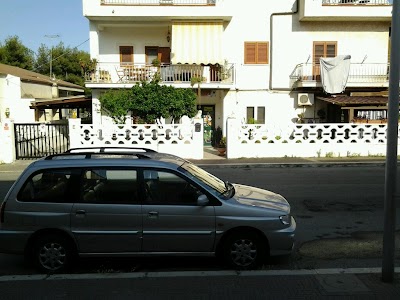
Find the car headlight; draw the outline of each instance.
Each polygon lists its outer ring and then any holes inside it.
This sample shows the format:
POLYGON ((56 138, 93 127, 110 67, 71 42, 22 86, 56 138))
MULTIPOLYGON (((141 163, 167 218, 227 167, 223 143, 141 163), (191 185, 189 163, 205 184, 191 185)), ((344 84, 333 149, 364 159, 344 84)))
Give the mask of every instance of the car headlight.
POLYGON ((289 215, 282 215, 284 216, 280 216, 279 218, 282 223, 282 224, 286 225, 290 225, 291 221, 291 216, 289 215))

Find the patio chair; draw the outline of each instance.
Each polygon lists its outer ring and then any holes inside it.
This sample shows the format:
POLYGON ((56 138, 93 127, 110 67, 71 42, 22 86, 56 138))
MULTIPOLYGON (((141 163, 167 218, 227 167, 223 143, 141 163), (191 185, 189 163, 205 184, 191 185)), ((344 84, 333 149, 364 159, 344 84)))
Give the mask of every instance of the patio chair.
POLYGON ((125 70, 118 67, 115 67, 116 72, 119 79, 118 78, 118 82, 126 82, 127 80, 125 70))

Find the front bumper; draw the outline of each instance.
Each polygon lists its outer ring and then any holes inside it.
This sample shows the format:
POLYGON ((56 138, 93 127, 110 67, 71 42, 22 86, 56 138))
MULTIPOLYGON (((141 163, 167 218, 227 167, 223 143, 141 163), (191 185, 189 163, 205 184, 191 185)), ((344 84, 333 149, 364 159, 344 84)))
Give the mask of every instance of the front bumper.
POLYGON ((295 219, 291 216, 291 222, 290 226, 280 230, 273 233, 268 237, 269 241, 270 249, 270 256, 286 255, 291 254, 294 247, 295 239, 295 233, 297 225, 295 219))

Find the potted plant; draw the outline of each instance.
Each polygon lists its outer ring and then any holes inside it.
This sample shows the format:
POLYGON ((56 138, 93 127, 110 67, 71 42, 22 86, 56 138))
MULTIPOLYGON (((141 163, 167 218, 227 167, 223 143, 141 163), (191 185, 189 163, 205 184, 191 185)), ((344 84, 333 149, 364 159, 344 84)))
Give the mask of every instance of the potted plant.
POLYGON ((226 137, 221 137, 220 141, 218 143, 216 148, 219 153, 220 156, 221 154, 221 156, 225 154, 226 150, 226 137))
POLYGON ((161 65, 161 61, 157 58, 154 58, 151 63, 153 67, 159 67, 161 65))

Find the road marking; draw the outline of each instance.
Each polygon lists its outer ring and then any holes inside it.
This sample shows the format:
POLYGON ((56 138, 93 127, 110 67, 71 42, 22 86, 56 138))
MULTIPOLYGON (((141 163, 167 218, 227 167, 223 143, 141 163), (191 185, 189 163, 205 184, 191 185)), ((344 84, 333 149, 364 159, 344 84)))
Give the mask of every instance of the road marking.
MULTIPOLYGON (((42 275, 10 275, 0 276, 0 282, 13 281, 28 281, 51 280, 71 280, 94 279, 126 279, 149 278, 160 278, 183 277, 202 277, 237 276, 245 277, 258 276, 298 276, 315 275, 313 276, 324 275, 351 274, 372 274, 381 273, 382 269, 380 268, 350 268, 346 269, 338 268, 333 269, 293 270, 266 270, 244 271, 188 271, 166 272, 148 272, 126 273, 109 273, 77 274, 64 274, 42 275)), ((400 273, 400 267, 396 267, 394 271, 396 273, 400 273)))

